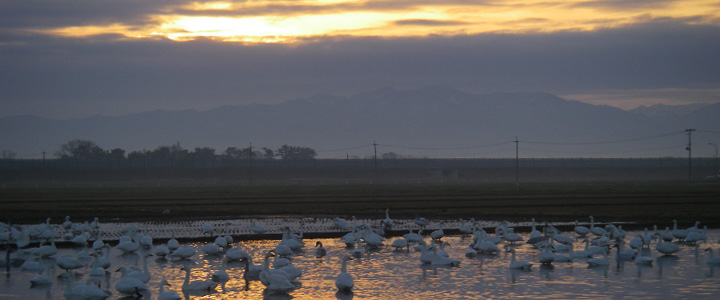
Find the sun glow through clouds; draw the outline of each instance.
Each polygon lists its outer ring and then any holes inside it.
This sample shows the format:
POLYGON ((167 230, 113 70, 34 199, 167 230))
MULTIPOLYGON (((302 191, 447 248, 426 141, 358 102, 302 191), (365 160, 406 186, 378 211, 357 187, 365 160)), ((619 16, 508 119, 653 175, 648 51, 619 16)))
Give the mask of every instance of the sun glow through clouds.
POLYGON ((550 32, 566 30, 579 30, 588 31, 600 28, 617 27, 655 19, 667 18, 684 19, 688 23, 720 23, 720 7, 714 1, 672 1, 656 3, 627 3, 580 1, 549 2, 543 1, 450 2, 444 1, 399 1, 358 1, 336 0, 296 1, 268 1, 261 0, 241 2, 191 2, 175 7, 168 7, 146 16, 148 23, 138 26, 115 24, 106 25, 98 24, 34 30, 50 34, 71 37, 83 37, 102 34, 117 34, 132 38, 154 36, 160 36, 179 41, 208 38, 226 41, 257 42, 292 42, 303 38, 317 36, 377 36, 386 37, 470 34, 495 32, 512 33, 537 32, 550 32))

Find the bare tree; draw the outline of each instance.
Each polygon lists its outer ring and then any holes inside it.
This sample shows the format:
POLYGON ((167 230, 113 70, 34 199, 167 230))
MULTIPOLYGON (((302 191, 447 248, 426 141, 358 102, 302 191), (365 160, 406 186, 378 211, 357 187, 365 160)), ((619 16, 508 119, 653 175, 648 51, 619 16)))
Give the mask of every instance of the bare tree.
POLYGON ((302 160, 313 159, 318 155, 314 149, 308 147, 294 146, 282 145, 277 151, 278 155, 285 160, 302 160))
POLYGON ((95 144, 95 142, 88 140, 76 139, 68 142, 62 145, 58 151, 54 154, 61 159, 91 159, 104 157, 105 153, 102 148, 95 144))
POLYGON ((2 150, 2 151, 0 154, 0 159, 13 159, 16 157, 17 153, 11 150, 2 150))

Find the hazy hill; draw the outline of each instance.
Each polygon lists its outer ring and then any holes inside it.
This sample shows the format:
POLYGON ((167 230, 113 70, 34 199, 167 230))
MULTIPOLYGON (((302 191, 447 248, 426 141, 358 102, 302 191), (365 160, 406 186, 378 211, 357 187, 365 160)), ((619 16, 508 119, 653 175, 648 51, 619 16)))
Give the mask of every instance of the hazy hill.
MULTIPOLYGON (((56 120, 27 116, 0 118, 0 149, 14 150, 22 158, 39 158, 43 149, 51 154, 62 144, 76 138, 93 140, 104 149, 121 148, 130 151, 154 148, 179 142, 185 148, 211 146, 219 153, 229 147, 266 147, 275 149, 283 144, 313 147, 322 157, 371 156, 373 140, 378 142, 378 153, 393 152, 421 157, 515 157, 515 136, 521 141, 521 152, 524 157, 634 157, 683 156, 687 137, 683 132, 687 127, 716 131, 720 126, 720 104, 695 107, 662 107, 663 113, 650 113, 640 110, 630 111, 566 100, 546 93, 513 93, 471 94, 447 89, 433 88, 407 91, 383 89, 347 97, 319 95, 310 98, 293 100, 274 105, 259 105, 228 106, 206 111, 153 111, 116 117, 95 117, 67 120, 56 120)), ((697 142, 706 145, 709 139, 720 140, 718 134, 695 132, 697 142)))

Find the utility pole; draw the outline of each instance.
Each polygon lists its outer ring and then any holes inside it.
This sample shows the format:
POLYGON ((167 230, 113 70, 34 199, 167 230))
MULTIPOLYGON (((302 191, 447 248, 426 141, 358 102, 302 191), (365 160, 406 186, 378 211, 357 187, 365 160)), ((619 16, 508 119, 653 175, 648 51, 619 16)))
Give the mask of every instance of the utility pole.
POLYGON ((45 166, 46 156, 45 158, 46 153, 43 148, 42 155, 42 166, 44 170, 45 166))
POLYGON ((516 161, 515 159, 516 165, 516 185, 519 185, 519 142, 517 136, 515 138, 516 161))
POLYGON ((374 147, 374 180, 376 183, 378 179, 377 166, 377 144, 375 140, 374 141, 373 145, 374 147))
POLYGON ((686 148, 687 152, 688 150, 689 166, 689 181, 692 181, 692 145, 691 140, 692 132, 696 130, 692 128, 691 128, 684 130, 688 132, 688 145, 686 148))
POLYGON ((718 158, 717 160, 718 154, 718 148, 716 144, 711 142, 707 144, 714 146, 715 150, 714 159, 714 167, 713 174, 716 180, 720 175, 720 169, 718 169, 718 158))
POLYGON ((253 157, 252 144, 250 141, 249 149, 250 154, 249 152, 250 162, 250 182, 254 181, 253 180, 253 157))

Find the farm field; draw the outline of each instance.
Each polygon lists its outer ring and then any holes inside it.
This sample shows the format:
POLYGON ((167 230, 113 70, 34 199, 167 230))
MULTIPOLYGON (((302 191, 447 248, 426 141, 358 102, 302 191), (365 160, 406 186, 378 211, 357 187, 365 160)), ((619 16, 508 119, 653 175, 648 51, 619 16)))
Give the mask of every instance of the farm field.
POLYGON ((78 187, 0 188, 3 222, 24 223, 36 223, 50 217, 59 222, 66 214, 76 219, 90 219, 97 217, 104 221, 165 221, 240 218, 244 216, 333 216, 381 218, 387 207, 396 218, 412 218, 418 215, 428 218, 452 219, 457 218, 492 220, 527 221, 531 218, 549 221, 562 221, 585 220, 590 215, 609 221, 670 224, 674 218, 683 223, 693 223, 696 219, 711 226, 720 224, 720 185, 711 183, 665 182, 642 182, 558 183, 531 183, 516 185, 512 183, 436 183, 297 185, 290 184, 268 185, 243 185, 147 186, 125 187, 118 186, 78 187))

